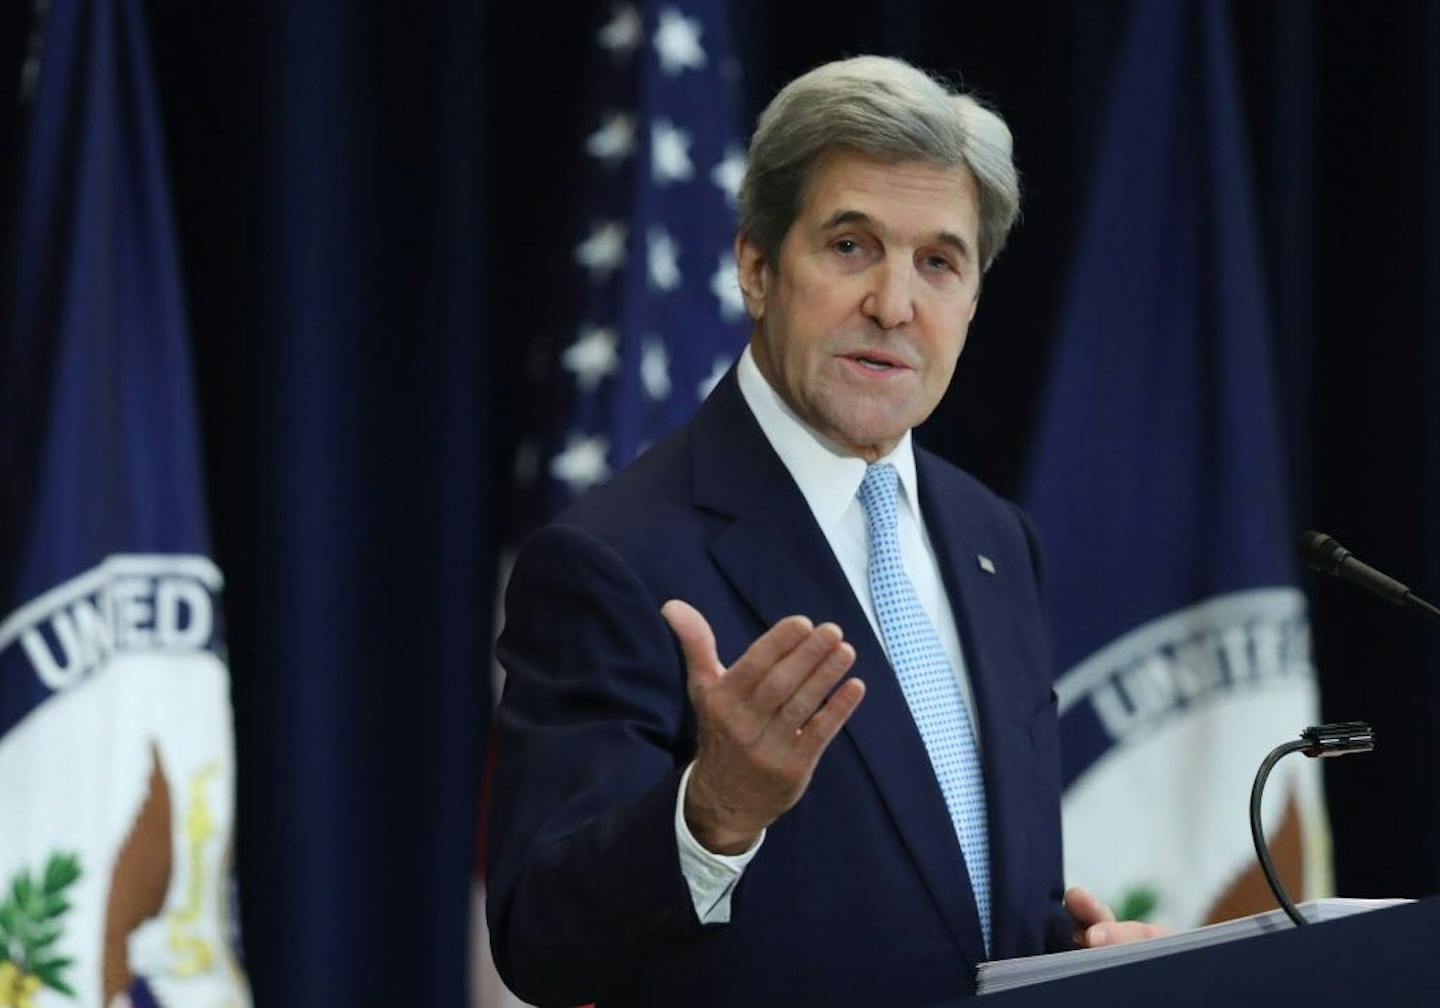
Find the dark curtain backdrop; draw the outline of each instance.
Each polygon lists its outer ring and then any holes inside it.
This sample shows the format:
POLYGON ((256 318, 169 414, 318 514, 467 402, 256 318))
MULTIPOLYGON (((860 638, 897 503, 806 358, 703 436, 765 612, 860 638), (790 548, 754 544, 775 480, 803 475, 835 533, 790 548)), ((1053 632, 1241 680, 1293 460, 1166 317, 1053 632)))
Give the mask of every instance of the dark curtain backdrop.
MULTIPOLYGON (((529 339, 570 327, 573 309, 557 295, 576 220, 577 164, 564 157, 584 130, 575 68, 597 14, 592 4, 265 0, 250 6, 151 0, 149 8, 185 264, 217 550, 225 573, 240 766, 239 878, 249 967, 259 1004, 462 1004, 470 872, 486 707, 494 564, 506 531, 510 454, 524 410, 517 398, 529 339)), ((1296 527, 1321 527, 1432 598, 1440 595, 1440 4, 1299 1, 1231 4, 1265 241, 1296 527)), ((992 99, 1012 122, 1027 192, 1024 220, 990 279, 957 380, 921 438, 1008 495, 1018 492, 1112 66, 1129 2, 746 0, 733 8, 750 114, 787 78, 829 57, 889 51, 960 78, 992 99)), ((1326 716, 1372 719, 1381 750, 1327 766, 1340 892, 1351 896, 1440 892, 1440 633, 1343 585, 1309 581, 1326 716)), ((0 19, 0 161, 5 237, 12 235, 20 111, 13 98, 32 16, 29 2, 0 19)), ((4 242, 7 283, 18 250, 4 242)))

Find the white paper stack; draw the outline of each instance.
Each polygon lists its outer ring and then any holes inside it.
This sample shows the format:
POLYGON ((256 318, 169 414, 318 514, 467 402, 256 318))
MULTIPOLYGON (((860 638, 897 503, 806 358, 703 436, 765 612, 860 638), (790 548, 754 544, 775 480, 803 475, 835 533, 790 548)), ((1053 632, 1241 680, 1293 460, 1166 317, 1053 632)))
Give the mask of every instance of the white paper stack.
MULTIPOLYGON (((979 994, 996 993, 1026 985, 1060 979, 1101 969, 1138 962, 1295 927, 1283 910, 1278 909, 1150 940, 1094 949, 1085 949, 982 963, 977 972, 977 990, 979 994)), ((1343 918, 1358 913, 1413 902, 1406 899, 1355 899, 1333 898, 1302 903, 1297 907, 1308 922, 1321 923, 1343 918)))

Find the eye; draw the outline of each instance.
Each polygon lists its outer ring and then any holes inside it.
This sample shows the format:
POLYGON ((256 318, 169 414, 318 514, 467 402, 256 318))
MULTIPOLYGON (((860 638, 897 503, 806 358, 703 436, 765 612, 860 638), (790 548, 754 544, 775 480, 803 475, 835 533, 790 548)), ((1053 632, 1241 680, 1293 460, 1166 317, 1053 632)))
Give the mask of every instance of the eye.
POLYGON ((834 242, 832 246, 836 251, 845 256, 849 256, 859 252, 861 247, 857 241, 851 238, 841 238, 834 242))
POLYGON ((953 271, 954 268, 950 260, 943 256, 937 255, 925 256, 924 262, 927 268, 936 271, 953 271))

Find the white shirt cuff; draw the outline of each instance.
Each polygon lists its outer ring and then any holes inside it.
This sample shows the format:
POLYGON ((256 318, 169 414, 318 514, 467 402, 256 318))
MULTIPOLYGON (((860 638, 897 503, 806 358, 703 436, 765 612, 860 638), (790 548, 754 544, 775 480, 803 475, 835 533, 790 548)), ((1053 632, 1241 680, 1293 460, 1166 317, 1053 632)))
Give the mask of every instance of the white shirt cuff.
POLYGON ((763 842, 765 834, 764 830, 749 849, 737 855, 721 855, 708 850, 696 840, 685 821, 684 808, 688 785, 694 766, 693 760, 683 774, 678 790, 674 819, 681 871, 687 883, 696 914, 702 924, 729 923, 732 893, 744 870, 763 842))

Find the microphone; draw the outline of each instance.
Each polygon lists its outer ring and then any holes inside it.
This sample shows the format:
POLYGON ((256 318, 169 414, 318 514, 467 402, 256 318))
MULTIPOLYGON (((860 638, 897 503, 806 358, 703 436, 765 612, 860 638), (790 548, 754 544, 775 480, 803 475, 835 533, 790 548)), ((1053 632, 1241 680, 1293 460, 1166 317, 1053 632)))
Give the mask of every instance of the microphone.
POLYGON ((1301 533, 1297 546, 1300 559, 1311 569, 1346 580, 1395 604, 1412 606, 1440 621, 1440 610, 1417 596, 1403 583, 1355 558, 1351 552, 1329 535, 1313 531, 1301 533))

